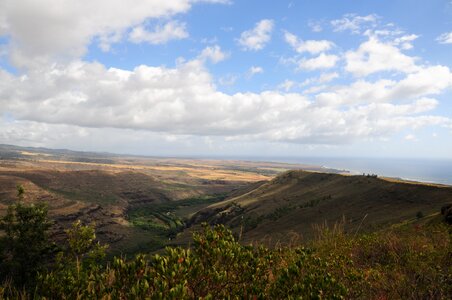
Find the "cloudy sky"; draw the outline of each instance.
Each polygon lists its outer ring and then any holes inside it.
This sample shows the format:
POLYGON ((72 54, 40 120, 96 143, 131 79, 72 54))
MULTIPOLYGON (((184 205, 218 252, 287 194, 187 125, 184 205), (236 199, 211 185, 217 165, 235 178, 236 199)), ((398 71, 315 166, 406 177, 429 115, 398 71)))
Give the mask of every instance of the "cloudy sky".
POLYGON ((150 155, 251 156, 342 156, 452 158, 452 0, 318 0, 314 1, 226 0, 0 0, 0 143, 150 155))

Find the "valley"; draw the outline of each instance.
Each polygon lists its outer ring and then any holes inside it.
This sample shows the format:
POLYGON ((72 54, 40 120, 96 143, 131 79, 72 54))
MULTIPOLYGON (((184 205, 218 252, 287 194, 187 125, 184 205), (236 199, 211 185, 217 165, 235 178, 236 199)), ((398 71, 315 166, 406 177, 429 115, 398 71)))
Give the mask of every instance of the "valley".
POLYGON ((57 240, 63 238, 65 228, 78 219, 87 224, 95 224, 98 237, 101 242, 109 243, 111 254, 156 251, 167 245, 185 245, 190 243, 192 232, 199 229, 201 223, 225 224, 241 237, 243 243, 263 243, 271 246, 280 243, 290 243, 293 239, 308 240, 313 238, 315 226, 344 222, 346 230, 350 232, 367 232, 416 219, 418 213, 427 216, 437 215, 442 205, 452 202, 452 187, 378 178, 371 176, 352 176, 337 170, 305 165, 244 161, 138 157, 56 150, 2 146, 0 154, 0 213, 4 214, 8 205, 16 201, 16 185, 22 185, 26 191, 24 201, 28 203, 47 202, 49 207, 49 214, 55 223, 52 229, 52 237, 57 240))
POLYGON ((29 203, 47 202, 49 207, 49 214, 55 222, 52 235, 56 239, 64 237, 64 229, 69 227, 71 223, 78 219, 86 223, 95 223, 99 240, 110 245, 111 253, 134 253, 138 251, 152 251, 163 247, 175 234, 183 229, 192 215, 203 208, 249 188, 255 183, 269 180, 281 172, 294 168, 321 169, 313 166, 294 165, 277 163, 216 160, 202 160, 174 158, 157 158, 139 157, 57 150, 0 146, 0 214, 5 214, 7 206, 16 201, 16 185, 22 185, 25 190, 24 202, 29 203))

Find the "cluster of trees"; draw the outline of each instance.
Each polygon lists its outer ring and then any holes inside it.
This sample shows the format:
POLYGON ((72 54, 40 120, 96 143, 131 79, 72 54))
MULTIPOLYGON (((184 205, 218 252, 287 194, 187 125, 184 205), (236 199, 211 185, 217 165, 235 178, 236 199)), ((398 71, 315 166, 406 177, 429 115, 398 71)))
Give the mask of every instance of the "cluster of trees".
POLYGON ((374 173, 370 174, 369 173, 367 174, 363 173, 363 175, 362 176, 370 178, 376 178, 379 176, 376 174, 372 174, 374 173))
POLYGON ((390 299, 395 298, 452 299, 452 249, 450 229, 444 223, 431 228, 410 228, 397 232, 391 231, 355 236, 346 236, 339 226, 320 230, 317 239, 307 246, 295 245, 270 249, 264 246, 242 246, 231 231, 219 224, 213 227, 205 225, 202 231, 194 234, 192 246, 188 248, 177 247, 167 248, 163 254, 140 254, 129 260, 118 256, 109 261, 105 260, 106 247, 96 241, 94 227, 75 222, 68 231, 65 245, 54 245, 48 242, 47 233, 50 225, 45 205, 26 205, 20 202, 10 207, 6 216, 1 219, 1 227, 5 233, 1 240, 1 273, 0 298, 75 299, 151 299, 170 298, 174 299, 269 298, 305 298, 314 299, 373 298, 390 299))

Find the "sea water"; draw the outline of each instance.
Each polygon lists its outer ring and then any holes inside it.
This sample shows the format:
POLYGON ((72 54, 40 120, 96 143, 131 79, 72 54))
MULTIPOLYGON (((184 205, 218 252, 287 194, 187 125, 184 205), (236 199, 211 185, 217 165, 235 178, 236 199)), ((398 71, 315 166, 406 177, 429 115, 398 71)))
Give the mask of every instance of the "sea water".
POLYGON ((292 157, 290 158, 273 158, 269 160, 274 161, 307 164, 320 166, 342 170, 346 170, 353 174, 376 174, 379 176, 399 178, 409 180, 452 185, 452 159, 416 159, 394 158, 353 158, 309 157, 292 157))

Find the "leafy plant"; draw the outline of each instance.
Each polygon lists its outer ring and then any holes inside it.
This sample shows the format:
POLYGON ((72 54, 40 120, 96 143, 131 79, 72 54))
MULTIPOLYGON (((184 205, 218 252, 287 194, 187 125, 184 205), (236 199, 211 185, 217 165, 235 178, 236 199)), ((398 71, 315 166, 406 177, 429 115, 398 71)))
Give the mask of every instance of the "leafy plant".
POLYGON ((6 280, 0 287, 0 298, 107 299, 217 299, 229 298, 260 299, 276 298, 282 299, 450 299, 452 295, 452 248, 450 228, 445 224, 426 226, 406 226, 395 229, 389 229, 371 234, 347 235, 341 223, 331 227, 319 225, 317 239, 304 245, 271 248, 240 244, 229 229, 222 225, 211 226, 204 224, 201 231, 194 233, 191 248, 167 247, 163 253, 150 255, 140 254, 129 260, 116 256, 112 261, 101 264, 106 248, 96 242, 94 227, 77 221, 67 232, 67 242, 55 259, 55 263, 46 270, 42 269, 36 281, 26 290, 16 287, 6 280))
POLYGON ((9 206, 6 215, 0 219, 0 230, 4 231, 5 235, 0 238, 0 280, 11 280, 15 285, 20 286, 32 284, 38 271, 42 269, 49 253, 52 247, 48 240, 48 229, 52 226, 47 216, 48 209, 46 204, 42 203, 36 204, 25 204, 22 202, 25 191, 21 185, 17 185, 17 189, 18 203, 9 206))

